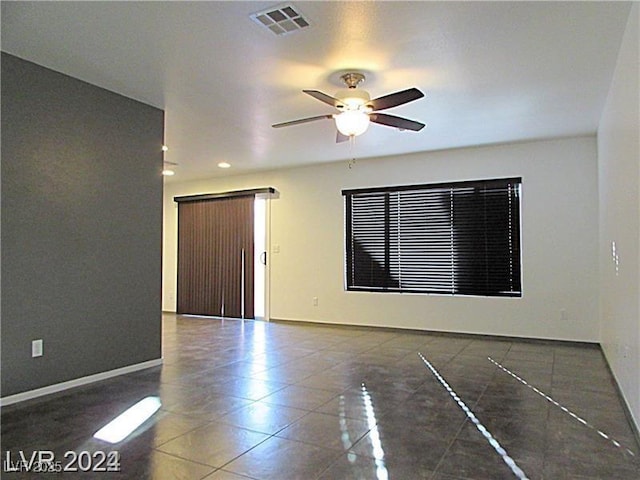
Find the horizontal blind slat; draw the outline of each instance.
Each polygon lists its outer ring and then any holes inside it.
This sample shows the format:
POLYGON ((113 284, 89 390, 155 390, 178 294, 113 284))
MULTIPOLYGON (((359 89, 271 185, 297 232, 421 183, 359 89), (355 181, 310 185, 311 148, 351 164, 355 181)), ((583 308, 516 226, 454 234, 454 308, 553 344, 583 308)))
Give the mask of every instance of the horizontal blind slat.
POLYGON ((519 242, 520 220, 519 215, 520 179, 498 179, 431 186, 404 186, 395 191, 390 187, 360 193, 351 191, 345 193, 349 207, 346 211, 347 232, 347 288, 392 291, 408 291, 501 296, 520 296, 520 246, 519 242))

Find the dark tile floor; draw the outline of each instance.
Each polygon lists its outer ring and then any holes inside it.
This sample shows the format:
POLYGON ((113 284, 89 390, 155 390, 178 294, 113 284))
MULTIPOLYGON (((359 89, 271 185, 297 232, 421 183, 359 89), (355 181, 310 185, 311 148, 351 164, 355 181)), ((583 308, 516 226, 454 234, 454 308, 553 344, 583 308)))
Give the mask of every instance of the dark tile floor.
POLYGON ((599 348, 558 343, 537 343, 356 328, 194 318, 164 315, 164 366, 146 370, 2 409, 2 462, 9 451, 14 461, 21 450, 28 460, 33 451, 50 450, 65 464, 65 451, 81 452, 119 451, 120 473, 3 474, 1 478, 93 478, 245 480, 428 479, 436 480, 509 478, 638 480, 640 476, 639 450, 599 348), (163 407, 127 439, 113 446, 91 437, 95 431, 128 407, 149 395, 159 396, 163 407))

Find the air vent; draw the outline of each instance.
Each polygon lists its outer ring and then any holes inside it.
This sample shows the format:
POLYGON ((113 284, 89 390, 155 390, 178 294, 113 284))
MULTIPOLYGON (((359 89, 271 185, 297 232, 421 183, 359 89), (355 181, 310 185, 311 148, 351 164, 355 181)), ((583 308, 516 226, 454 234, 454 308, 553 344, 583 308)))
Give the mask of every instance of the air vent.
POLYGON ((286 4, 275 7, 250 15, 251 19, 260 25, 268 29, 275 34, 279 36, 286 35, 309 26, 310 24, 308 20, 304 18, 298 9, 290 4, 286 4))

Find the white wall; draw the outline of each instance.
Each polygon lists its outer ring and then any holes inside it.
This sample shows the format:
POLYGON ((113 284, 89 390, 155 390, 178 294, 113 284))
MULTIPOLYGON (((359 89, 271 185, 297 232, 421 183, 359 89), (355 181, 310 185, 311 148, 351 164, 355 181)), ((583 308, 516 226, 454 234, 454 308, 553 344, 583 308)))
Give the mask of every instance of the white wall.
POLYGON ((272 186, 280 192, 280 198, 271 202, 271 252, 277 245, 279 252, 270 254, 271 318, 328 322, 586 341, 598 341, 597 242, 597 169, 595 136, 535 142, 455 150, 357 161, 351 170, 345 162, 178 184, 167 184, 165 190, 164 310, 175 311, 176 212, 173 196, 272 186), (523 297, 519 299, 345 292, 343 286, 343 188, 452 181, 513 176, 523 177, 522 224, 523 275, 523 297), (319 297, 319 306, 313 306, 312 297, 319 297), (561 309, 566 310, 568 318, 561 320, 561 309))
POLYGON ((640 200, 640 118, 639 31, 638 22, 640 14, 638 3, 633 6, 619 55, 616 68, 598 131, 598 153, 600 248, 600 260, 601 338, 603 349, 638 426, 640 425, 640 200), (618 259, 617 272, 611 242, 615 242, 618 259))

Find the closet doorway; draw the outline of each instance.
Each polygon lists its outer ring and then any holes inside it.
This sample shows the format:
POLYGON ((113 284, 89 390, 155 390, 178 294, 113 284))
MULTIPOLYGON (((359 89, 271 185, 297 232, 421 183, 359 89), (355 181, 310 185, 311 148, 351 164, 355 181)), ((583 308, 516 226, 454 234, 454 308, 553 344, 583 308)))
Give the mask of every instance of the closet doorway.
POLYGON ((173 198, 178 204, 178 258, 177 281, 177 313, 209 316, 252 319, 257 315, 264 318, 266 287, 266 202, 264 195, 274 189, 255 190, 173 198))

